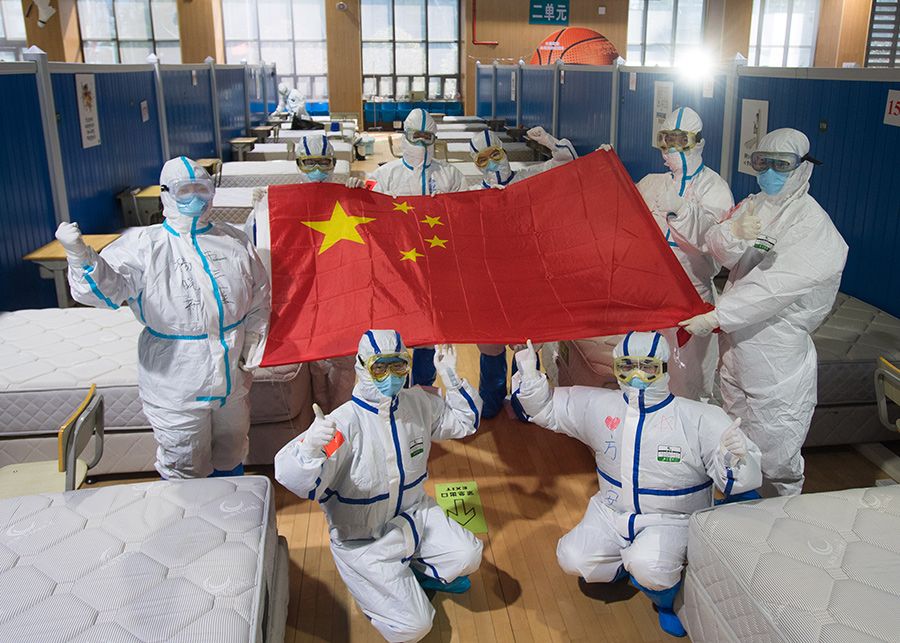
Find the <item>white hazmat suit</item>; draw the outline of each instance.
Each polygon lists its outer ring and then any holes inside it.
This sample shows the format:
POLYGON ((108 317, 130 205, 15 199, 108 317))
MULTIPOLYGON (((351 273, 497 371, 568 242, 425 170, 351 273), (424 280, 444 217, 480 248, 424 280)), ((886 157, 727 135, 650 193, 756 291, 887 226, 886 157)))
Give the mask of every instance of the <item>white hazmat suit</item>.
MULTIPOLYGON (((373 189, 382 193, 394 195, 427 195, 460 191, 465 189, 465 179, 463 174, 452 165, 434 158, 434 144, 424 145, 411 143, 405 136, 401 140, 402 158, 391 161, 375 170, 370 177, 375 183, 373 189)), ((437 130, 436 124, 430 114, 424 109, 418 108, 411 111, 404 122, 404 131, 423 131, 435 134, 437 130)))
MULTIPOLYGON (((721 268, 714 258, 700 250, 705 232, 720 221, 734 205, 731 190, 725 181, 714 171, 704 165, 702 155, 705 141, 701 140, 692 148, 685 151, 662 151, 663 160, 671 172, 646 175, 637 186, 672 250, 702 299, 714 306, 716 295, 713 279, 721 268), (676 213, 688 238, 680 236, 674 228, 670 229, 667 219, 669 213, 676 213)), ((685 345, 675 350, 669 365, 670 386, 674 394, 696 400, 712 398, 719 353, 717 340, 714 336, 694 337, 685 345)), ((662 126, 662 130, 679 130, 699 134, 702 130, 702 122, 698 114, 690 108, 679 108, 670 114, 662 126)), ((676 328, 662 331, 672 347, 676 346, 676 328)))
POLYGON ((317 419, 307 432, 281 449, 275 460, 275 479, 297 495, 320 502, 330 526, 331 548, 338 571, 363 612, 386 640, 394 642, 418 641, 430 631, 435 611, 412 571, 446 584, 476 571, 480 564, 483 544, 471 533, 452 521, 423 489, 432 440, 463 438, 474 433, 479 425, 481 401, 468 384, 456 376, 454 363, 436 366, 448 392, 445 399, 416 387, 400 390, 393 398, 380 393, 365 365, 377 354, 406 352, 397 331, 368 331, 360 340, 356 368, 358 378, 353 397, 326 418, 317 419), (320 431, 323 423, 336 428, 344 437, 344 442, 329 458, 319 451, 312 457, 302 447, 303 439, 320 431))
MULTIPOLYGON (((594 451, 600 489, 591 499, 582 521, 558 542, 557 560, 565 572, 582 577, 588 582, 610 582, 622 577, 624 569, 642 589, 674 595, 685 563, 690 513, 712 505, 713 484, 727 495, 744 493, 757 487, 761 480, 758 448, 744 438, 744 452, 736 464, 725 446, 727 435, 741 432, 721 408, 671 395, 664 375, 644 390, 622 384, 622 392, 581 386, 551 388, 546 376, 535 369, 533 352, 527 349, 516 354, 520 372, 516 397, 535 424, 580 440, 594 451)), ((655 357, 667 363, 669 356, 668 343, 660 333, 628 333, 614 350, 614 356, 655 357)))
MULTIPOLYGON (((84 244, 75 224, 61 224, 57 234, 68 254, 68 275, 73 297, 83 305, 116 308, 125 301, 144 327, 138 344, 139 390, 144 410, 158 443, 156 469, 165 478, 202 477, 239 468, 248 452, 250 370, 259 364, 270 311, 270 292, 267 274, 249 239, 231 226, 205 222, 213 197, 191 217, 181 213, 172 193, 164 188, 161 195, 166 222, 133 231, 98 254, 84 244)), ((166 162, 159 178, 162 186, 212 182, 203 168, 183 156, 166 162)))
POLYGON ((286 102, 287 112, 293 116, 303 119, 309 118, 306 110, 304 97, 298 89, 291 89, 287 96, 286 102))
MULTIPOLYGON (((681 323, 690 331, 703 333, 718 327, 723 331, 720 376, 724 408, 729 414, 743 419, 745 431, 762 450, 762 467, 765 479, 779 495, 796 495, 802 491, 804 463, 800 451, 810 425, 817 398, 817 356, 811 335, 827 316, 834 303, 849 248, 827 214, 808 192, 813 163, 804 160, 787 178, 782 188, 775 194, 760 193, 749 196, 734 209, 729 220, 712 227, 705 236, 705 249, 730 270, 728 281, 714 311, 681 323)), ((758 151, 808 155, 810 146, 806 136, 795 129, 778 129, 761 138, 758 151)))
POLYGON ((279 83, 277 88, 278 102, 273 115, 288 113, 287 104, 287 98, 290 91, 288 87, 285 83, 279 83))

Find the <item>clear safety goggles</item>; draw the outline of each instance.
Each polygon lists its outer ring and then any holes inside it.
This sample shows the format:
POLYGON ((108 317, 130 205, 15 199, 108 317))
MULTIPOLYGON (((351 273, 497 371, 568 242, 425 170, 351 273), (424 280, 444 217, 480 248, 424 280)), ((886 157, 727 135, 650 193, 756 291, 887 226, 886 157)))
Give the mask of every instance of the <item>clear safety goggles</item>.
POLYGON ((379 354, 371 356, 366 362, 365 366, 372 378, 376 381, 382 381, 391 375, 395 375, 399 377, 404 377, 408 375, 410 371, 410 358, 408 353, 405 352, 401 353, 379 354))
POLYGON ((805 160, 819 166, 821 162, 807 155, 801 156, 797 154, 788 152, 772 152, 756 151, 751 154, 750 161, 752 167, 754 171, 761 173, 769 169, 784 173, 790 172, 798 168, 805 160))
POLYGON ((190 179, 191 178, 182 179, 178 179, 171 181, 167 184, 160 187, 161 191, 170 193, 177 203, 190 203, 195 197, 207 201, 211 201, 215 192, 214 184, 211 178, 205 177, 190 179))
POLYGON ((693 148, 701 139, 701 134, 677 129, 672 130, 660 130, 657 134, 657 147, 665 152, 667 152, 673 149, 677 152, 687 151, 693 148))
POLYGON ((433 145, 437 137, 435 133, 423 130, 406 130, 404 134, 408 142, 415 144, 433 145))
POLYGON ((327 156, 306 156, 302 157, 298 157, 296 161, 298 167, 301 172, 310 173, 316 170, 327 171, 333 170, 336 164, 335 158, 327 156))
POLYGON ((655 381, 664 374, 666 370, 664 362, 658 358, 652 357, 634 357, 624 356, 614 359, 614 375, 620 381, 625 383, 629 382, 635 377, 646 383, 651 383, 655 381))
POLYGON ((491 161, 502 162, 506 157, 505 151, 501 148, 496 146, 492 146, 483 150, 476 155, 474 161, 475 165, 480 169, 485 169, 491 161))

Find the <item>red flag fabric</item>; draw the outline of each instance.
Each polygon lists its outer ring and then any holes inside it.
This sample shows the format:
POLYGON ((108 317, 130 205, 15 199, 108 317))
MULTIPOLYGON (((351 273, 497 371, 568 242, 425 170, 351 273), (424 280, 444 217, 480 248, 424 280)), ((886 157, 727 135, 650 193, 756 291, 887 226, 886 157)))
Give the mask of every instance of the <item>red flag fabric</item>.
POLYGON ((361 334, 369 328, 398 329, 408 346, 442 343, 522 343, 527 338, 540 342, 667 328, 711 308, 699 298, 619 159, 611 152, 599 151, 506 188, 427 196, 394 197, 332 184, 281 185, 268 187, 268 235, 271 253, 272 316, 263 365, 268 366, 354 354, 361 334))

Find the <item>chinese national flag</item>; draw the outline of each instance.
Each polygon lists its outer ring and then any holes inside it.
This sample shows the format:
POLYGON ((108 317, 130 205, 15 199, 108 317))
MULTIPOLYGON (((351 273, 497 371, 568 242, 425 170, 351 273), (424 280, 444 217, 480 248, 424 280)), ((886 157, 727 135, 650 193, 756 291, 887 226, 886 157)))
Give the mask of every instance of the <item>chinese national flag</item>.
POLYGON ((521 343, 527 338, 540 342, 667 328, 709 309, 696 292, 615 153, 599 151, 503 189, 398 198, 332 184, 279 185, 268 188, 268 232, 272 281, 272 317, 263 365, 270 366, 354 354, 361 334, 369 328, 397 329, 409 346, 439 343, 521 343))

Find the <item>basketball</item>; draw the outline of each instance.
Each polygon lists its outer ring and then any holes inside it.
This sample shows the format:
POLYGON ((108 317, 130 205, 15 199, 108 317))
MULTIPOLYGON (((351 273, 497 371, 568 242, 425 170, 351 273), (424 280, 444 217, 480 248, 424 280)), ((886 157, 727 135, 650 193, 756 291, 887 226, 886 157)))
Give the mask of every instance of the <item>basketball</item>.
POLYGON ((593 30, 579 27, 563 28, 551 34, 538 45, 530 61, 531 65, 545 65, 554 64, 557 60, 561 60, 565 63, 592 65, 612 65, 619 55, 614 45, 603 35, 593 30))

